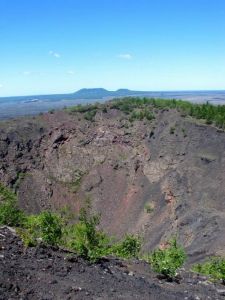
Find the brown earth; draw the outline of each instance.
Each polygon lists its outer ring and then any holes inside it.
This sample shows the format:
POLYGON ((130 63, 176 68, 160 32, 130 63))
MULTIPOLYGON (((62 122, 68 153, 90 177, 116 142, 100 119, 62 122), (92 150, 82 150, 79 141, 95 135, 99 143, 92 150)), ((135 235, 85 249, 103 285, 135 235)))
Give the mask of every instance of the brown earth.
POLYGON ((173 110, 155 110, 155 121, 135 121, 131 124, 125 114, 116 109, 111 109, 108 103, 107 112, 98 111, 93 122, 85 120, 82 113, 70 114, 64 111, 49 113, 35 117, 0 122, 0 181, 17 190, 20 206, 29 212, 38 212, 43 209, 50 208, 57 209, 66 205, 76 212, 82 206, 86 197, 91 198, 93 210, 101 213, 101 226, 110 234, 120 237, 128 232, 142 234, 144 242, 143 252, 146 252, 163 243, 173 235, 177 235, 179 240, 188 253, 190 264, 211 255, 225 255, 225 171, 225 133, 213 127, 202 124, 173 110))
POLYGON ((155 274, 150 271, 149 265, 140 261, 123 261, 112 259, 103 259, 97 264, 91 264, 86 262, 80 258, 62 250, 48 247, 40 246, 36 248, 24 248, 20 239, 8 227, 2 227, 0 230, 0 300, 14 300, 18 299, 23 300, 55 300, 90 299, 97 300, 118 299, 179 300, 183 299, 190 300, 216 300, 224 299, 225 290, 223 285, 210 283, 205 277, 183 271, 180 279, 170 282, 157 278, 155 274))

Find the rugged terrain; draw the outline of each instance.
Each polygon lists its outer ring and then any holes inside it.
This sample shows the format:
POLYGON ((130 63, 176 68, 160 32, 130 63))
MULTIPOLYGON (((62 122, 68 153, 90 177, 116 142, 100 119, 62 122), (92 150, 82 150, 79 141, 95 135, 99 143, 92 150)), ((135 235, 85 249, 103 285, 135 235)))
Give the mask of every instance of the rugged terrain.
POLYGON ((225 255, 225 187, 223 183, 225 179, 225 132, 201 123, 173 109, 154 109, 155 120, 130 121, 128 116, 108 103, 105 108, 99 107, 93 119, 85 119, 84 113, 78 112, 58 111, 33 117, 0 122, 0 181, 17 191, 20 207, 32 213, 48 208, 57 209, 67 206, 77 212, 87 197, 91 199, 93 210, 101 212, 101 226, 109 233, 117 237, 123 236, 126 232, 139 233, 143 237, 144 243, 143 251, 146 252, 163 243, 173 235, 177 235, 180 242, 185 248, 189 256, 188 264, 201 260, 209 255, 225 255))
POLYGON ((103 259, 97 264, 90 264, 75 256, 68 252, 48 247, 40 246, 37 248, 24 248, 20 239, 16 236, 12 230, 3 226, 0 230, 0 300, 13 299, 21 299, 25 300, 32 299, 48 300, 75 299, 105 299, 126 299, 175 300, 185 299, 189 300, 224 299, 225 293, 224 286, 218 284, 216 285, 208 281, 206 277, 201 276, 183 271, 181 279, 171 282, 156 277, 156 275, 150 271, 149 265, 140 261, 121 261, 113 259, 103 259))

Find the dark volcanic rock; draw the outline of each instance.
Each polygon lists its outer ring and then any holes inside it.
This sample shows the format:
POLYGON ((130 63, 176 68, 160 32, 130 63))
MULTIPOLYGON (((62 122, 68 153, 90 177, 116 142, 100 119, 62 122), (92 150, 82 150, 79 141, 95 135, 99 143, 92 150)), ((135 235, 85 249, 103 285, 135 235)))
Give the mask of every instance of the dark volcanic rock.
POLYGON ((87 197, 91 198, 93 209, 101 214, 101 226, 109 233, 119 237, 127 232, 140 233, 145 239, 144 251, 148 251, 164 242, 173 235, 177 235, 189 254, 189 263, 200 260, 209 255, 225 255, 225 184, 225 133, 211 126, 204 125, 173 110, 158 111, 154 122, 134 121, 131 125, 127 116, 118 110, 107 108, 107 113, 97 112, 94 122, 85 120, 81 113, 70 114, 61 111, 32 118, 25 118, 0 123, 0 181, 15 189, 18 194, 20 206, 30 212, 36 212, 46 208, 70 206, 72 210, 78 210, 87 197), (153 208, 151 213, 146 212, 146 204, 153 208), (171 127, 175 133, 171 134, 171 127))
POLYGON ((224 289, 222 285, 216 285, 211 283, 204 277, 189 273, 183 272, 179 282, 168 282, 163 279, 157 279, 156 274, 152 273, 149 266, 143 262, 139 261, 129 262, 112 259, 103 260, 97 264, 90 264, 70 253, 48 247, 40 246, 36 248, 31 248, 25 249, 20 240, 9 228, 4 227, 0 229, 0 300, 13 299, 30 299, 34 300, 53 299, 133 299, 159 300, 202 299, 224 299, 224 289))

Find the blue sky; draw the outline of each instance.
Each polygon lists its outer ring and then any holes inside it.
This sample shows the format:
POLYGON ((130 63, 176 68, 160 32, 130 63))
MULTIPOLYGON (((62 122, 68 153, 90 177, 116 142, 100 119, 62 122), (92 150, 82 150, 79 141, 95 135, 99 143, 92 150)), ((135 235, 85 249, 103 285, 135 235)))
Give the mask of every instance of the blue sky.
POLYGON ((225 0, 219 0, 119 0, 0 0, 0 96, 23 95, 72 92, 83 87, 103 87, 109 89, 127 88, 139 90, 188 90, 211 89, 225 89, 225 0))

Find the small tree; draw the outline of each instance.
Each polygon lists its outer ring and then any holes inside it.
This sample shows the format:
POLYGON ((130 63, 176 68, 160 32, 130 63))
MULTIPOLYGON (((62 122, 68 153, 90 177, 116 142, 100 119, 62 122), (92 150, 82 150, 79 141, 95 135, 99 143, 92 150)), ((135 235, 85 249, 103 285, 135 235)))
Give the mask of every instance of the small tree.
POLYGON ((113 254, 119 257, 126 258, 137 258, 139 254, 141 247, 141 242, 140 238, 134 235, 129 235, 127 234, 123 240, 112 246, 112 254, 113 254))
POLYGON ((109 239, 104 232, 96 228, 100 224, 100 219, 99 215, 88 215, 87 211, 84 207, 80 212, 79 222, 76 224, 71 226, 68 231, 68 239, 67 244, 70 248, 74 250, 80 255, 84 258, 92 261, 96 261, 103 256, 106 255, 109 248, 109 239))
POLYGON ((62 237, 63 231, 63 222, 62 218, 58 215, 48 211, 43 211, 45 212, 42 212, 38 215, 32 215, 27 217, 25 222, 24 227, 19 230, 19 234, 20 234, 26 246, 34 246, 37 244, 37 240, 40 238, 45 244, 54 246, 59 244, 62 237))
POLYGON ((155 272, 160 273, 168 277, 173 277, 176 275, 176 271, 184 264, 186 257, 185 251, 182 247, 178 245, 176 239, 172 239, 168 244, 168 245, 169 246, 164 249, 156 249, 148 258, 150 264, 155 272))
POLYGON ((16 195, 6 187, 4 186, 0 183, 0 225, 15 226, 15 227, 20 226, 24 222, 25 216, 23 212, 18 208, 16 195))

